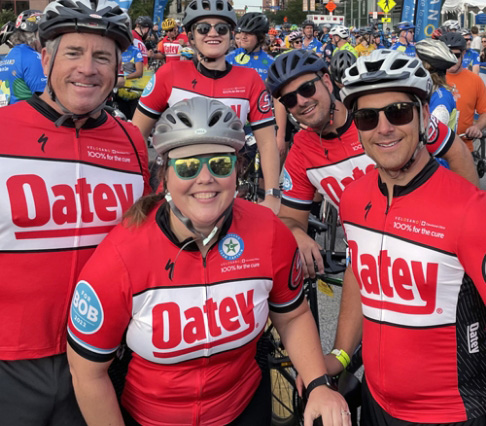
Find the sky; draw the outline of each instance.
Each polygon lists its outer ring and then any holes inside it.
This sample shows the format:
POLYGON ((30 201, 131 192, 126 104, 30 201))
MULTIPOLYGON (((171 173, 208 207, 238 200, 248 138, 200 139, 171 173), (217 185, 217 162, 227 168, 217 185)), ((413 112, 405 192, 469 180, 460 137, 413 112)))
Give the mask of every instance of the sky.
POLYGON ((262 0, 234 0, 233 5, 234 9, 242 9, 246 6, 248 6, 248 12, 261 12, 262 0))

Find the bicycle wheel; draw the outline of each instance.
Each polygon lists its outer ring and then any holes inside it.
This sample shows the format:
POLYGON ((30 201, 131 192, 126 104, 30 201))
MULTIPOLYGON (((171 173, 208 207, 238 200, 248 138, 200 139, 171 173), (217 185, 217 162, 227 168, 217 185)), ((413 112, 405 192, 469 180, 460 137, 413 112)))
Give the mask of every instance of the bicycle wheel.
POLYGON ((272 397, 272 426, 298 426, 303 424, 303 412, 300 399, 295 384, 296 372, 292 365, 287 353, 282 344, 279 336, 273 325, 269 325, 265 332, 270 344, 270 352, 268 356, 270 374, 272 397))

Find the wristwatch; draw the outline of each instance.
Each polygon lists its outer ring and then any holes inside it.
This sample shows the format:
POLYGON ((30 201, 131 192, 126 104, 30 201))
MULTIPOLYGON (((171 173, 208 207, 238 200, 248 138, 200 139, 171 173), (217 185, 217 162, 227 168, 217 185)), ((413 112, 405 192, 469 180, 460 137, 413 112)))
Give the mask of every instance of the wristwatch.
POLYGON ((281 197, 281 191, 280 189, 272 188, 271 189, 265 190, 265 196, 270 195, 276 198, 280 199, 281 197))
POLYGON ((332 379, 329 375, 325 374, 310 382, 308 386, 306 388, 306 398, 308 399, 310 394, 313 389, 317 387, 322 385, 326 386, 332 390, 337 391, 337 390, 336 386, 332 383, 332 379))

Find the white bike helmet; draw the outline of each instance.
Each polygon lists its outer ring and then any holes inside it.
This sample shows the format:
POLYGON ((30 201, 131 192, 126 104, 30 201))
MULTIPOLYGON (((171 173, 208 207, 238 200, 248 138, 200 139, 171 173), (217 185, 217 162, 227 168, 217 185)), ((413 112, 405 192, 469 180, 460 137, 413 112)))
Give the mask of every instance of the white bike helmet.
POLYGON ((341 26, 335 26, 335 27, 331 29, 330 34, 331 36, 336 35, 344 39, 345 39, 349 38, 350 34, 349 30, 347 27, 341 26))
POLYGON ((424 67, 420 59, 410 57, 403 53, 395 50, 379 49, 374 51, 368 56, 362 56, 345 72, 342 82, 344 86, 341 92, 341 97, 345 105, 349 110, 353 107, 356 99, 363 95, 388 91, 399 91, 414 94, 424 101, 428 100, 432 89, 432 80, 429 73, 424 67))

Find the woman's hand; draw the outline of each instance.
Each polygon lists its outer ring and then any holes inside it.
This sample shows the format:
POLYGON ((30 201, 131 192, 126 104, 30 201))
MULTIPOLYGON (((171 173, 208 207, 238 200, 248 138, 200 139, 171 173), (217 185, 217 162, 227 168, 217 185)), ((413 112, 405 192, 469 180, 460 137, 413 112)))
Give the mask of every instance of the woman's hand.
POLYGON ((313 389, 309 396, 309 398, 304 411, 304 426, 312 426, 315 419, 321 417, 324 426, 351 426, 351 418, 348 406, 343 396, 337 392, 330 389, 323 385, 313 389))

